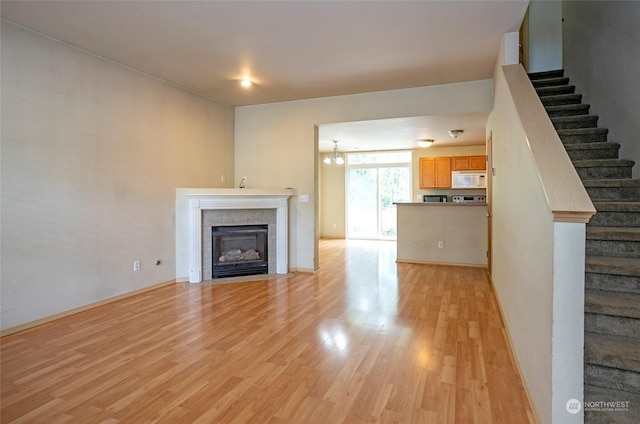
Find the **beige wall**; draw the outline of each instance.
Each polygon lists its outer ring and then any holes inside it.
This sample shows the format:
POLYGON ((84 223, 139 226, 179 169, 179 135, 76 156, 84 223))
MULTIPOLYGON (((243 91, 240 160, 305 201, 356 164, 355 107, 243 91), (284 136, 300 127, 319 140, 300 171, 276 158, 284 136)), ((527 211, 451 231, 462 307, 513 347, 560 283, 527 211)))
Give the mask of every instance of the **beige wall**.
POLYGON ((484 80, 453 84, 288 102, 242 107, 236 108, 235 147, 236 151, 235 174, 237 182, 243 176, 248 176, 248 187, 259 188, 275 188, 294 187, 298 194, 309 194, 311 202, 302 204, 294 198, 290 205, 290 264, 293 269, 314 269, 315 241, 316 236, 314 214, 316 198, 315 169, 317 162, 317 144, 315 126, 320 124, 417 116, 466 113, 490 111, 492 104, 492 80, 484 80))
POLYGON ((492 131, 493 167, 497 170, 492 182, 493 204, 492 259, 492 279, 525 381, 543 423, 551 423, 551 369, 553 253, 553 217, 549 209, 518 117, 512 105, 503 75, 499 72, 496 81, 496 104, 487 125, 488 131, 492 131))
POLYGON ((320 237, 331 238, 346 238, 346 176, 346 169, 345 165, 327 165, 320 160, 320 237))
POLYGON ((2 108, 1 209, 2 325, 4 329, 166 281, 175 279, 175 188, 180 187, 215 187, 230 186, 234 173, 233 110, 100 58, 2 21, 2 108), (133 260, 141 260, 141 271, 133 273, 133 260), (220 175, 226 175, 228 183, 220 183, 220 175), (161 265, 155 267, 154 260, 162 260, 161 265))
POLYGON ((485 267, 487 262, 487 206, 478 204, 430 203, 410 203, 406 204, 398 204, 398 225, 397 258, 399 262, 410 262, 477 266, 485 267), (444 243, 442 249, 437 245, 440 240, 444 243))
POLYGON ((493 176, 492 279, 523 378, 542 423, 582 423, 582 413, 570 414, 566 408, 567 399, 583 400, 585 218, 595 211, 566 152, 521 65, 509 65, 497 69, 495 83, 495 105, 487 126, 492 135, 494 178, 493 176))

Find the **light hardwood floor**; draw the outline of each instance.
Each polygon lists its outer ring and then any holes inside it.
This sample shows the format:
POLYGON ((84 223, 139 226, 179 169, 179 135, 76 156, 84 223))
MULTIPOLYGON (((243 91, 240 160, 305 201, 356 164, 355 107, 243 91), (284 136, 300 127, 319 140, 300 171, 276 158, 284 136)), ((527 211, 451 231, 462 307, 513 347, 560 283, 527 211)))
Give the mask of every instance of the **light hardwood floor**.
POLYGON ((244 283, 209 285, 175 284, 71 316, 1 339, 1 423, 51 423, 321 423, 441 423, 510 424, 535 422, 505 338, 505 331, 490 284, 483 269, 395 263, 394 242, 321 241, 320 273, 244 283))

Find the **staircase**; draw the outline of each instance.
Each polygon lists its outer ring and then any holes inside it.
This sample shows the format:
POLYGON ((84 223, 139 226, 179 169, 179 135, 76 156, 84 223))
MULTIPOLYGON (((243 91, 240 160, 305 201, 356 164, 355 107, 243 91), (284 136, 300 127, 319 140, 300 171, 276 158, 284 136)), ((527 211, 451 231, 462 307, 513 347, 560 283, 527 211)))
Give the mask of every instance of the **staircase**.
POLYGON ((575 93, 575 88, 564 75, 563 70, 528 74, 598 213, 588 223, 586 232, 585 323, 584 377, 585 381, 585 423, 640 423, 640 180, 632 178, 633 161, 618 158, 619 143, 608 141, 608 129, 597 127, 598 116, 589 114, 589 104, 582 104, 582 96, 575 93), (629 402, 627 410, 605 410, 612 408, 602 407, 598 410, 588 403, 593 402, 629 402))

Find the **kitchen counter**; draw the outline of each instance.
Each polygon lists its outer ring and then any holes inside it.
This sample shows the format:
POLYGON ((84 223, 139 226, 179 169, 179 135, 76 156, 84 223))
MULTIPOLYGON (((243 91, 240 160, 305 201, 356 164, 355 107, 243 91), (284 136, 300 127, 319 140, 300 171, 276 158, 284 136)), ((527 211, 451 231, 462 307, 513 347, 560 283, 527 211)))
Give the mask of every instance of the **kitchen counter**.
POLYGON ((397 262, 405 262, 471 266, 485 267, 487 263, 487 203, 464 203, 408 202, 406 203, 397 203, 397 262))

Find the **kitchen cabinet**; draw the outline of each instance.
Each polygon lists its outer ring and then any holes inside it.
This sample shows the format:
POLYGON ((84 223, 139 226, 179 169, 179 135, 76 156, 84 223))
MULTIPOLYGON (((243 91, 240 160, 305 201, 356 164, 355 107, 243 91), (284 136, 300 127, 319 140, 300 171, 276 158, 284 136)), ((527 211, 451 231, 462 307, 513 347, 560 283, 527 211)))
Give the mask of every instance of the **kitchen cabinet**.
POLYGON ((484 156, 469 156, 469 170, 485 170, 486 168, 486 156, 482 155, 484 156))
POLYGON ((452 164, 452 170, 456 171, 473 170, 486 170, 486 163, 485 156, 459 156, 451 158, 452 164))
POLYGON ((461 170, 468 170, 469 168, 469 157, 467 156, 460 156, 456 157, 452 157, 452 170, 456 171, 461 170))
POLYGON ((419 183, 420 188, 431 188, 435 187, 435 158, 430 158, 422 157, 419 162, 420 184, 419 183))
POLYGON ((431 157, 420 158, 419 166, 420 170, 420 188, 451 188, 451 157, 439 157, 435 158, 431 157))

